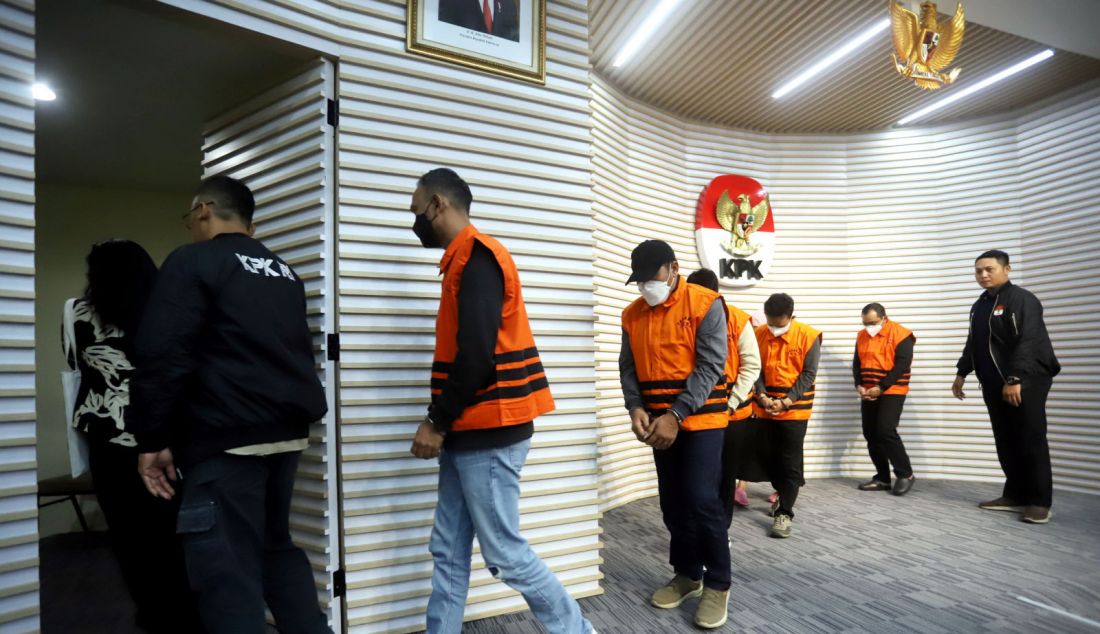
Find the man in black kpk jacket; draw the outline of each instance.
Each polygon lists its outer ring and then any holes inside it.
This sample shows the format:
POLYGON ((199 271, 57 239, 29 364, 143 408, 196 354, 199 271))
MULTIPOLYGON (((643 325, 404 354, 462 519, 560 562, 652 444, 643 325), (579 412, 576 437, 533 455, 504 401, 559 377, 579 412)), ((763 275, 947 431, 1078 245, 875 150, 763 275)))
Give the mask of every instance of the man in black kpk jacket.
POLYGON ((952 387, 953 394, 961 400, 966 397, 962 390, 966 375, 976 370, 991 421, 999 460, 1006 478, 1002 497, 978 505, 985 510, 1023 511, 1023 521, 1039 524, 1049 522, 1052 500, 1052 473, 1047 437, 1046 402, 1053 378, 1060 370, 1043 318, 1042 304, 1033 294, 1009 281, 1009 257, 1004 251, 992 250, 981 254, 975 261, 975 278, 984 291, 971 310, 969 335, 957 366, 958 374, 952 387))
POLYGON ((217 176, 201 182, 185 220, 196 243, 176 249, 165 261, 138 333, 127 428, 135 435, 140 454, 138 468, 150 493, 170 500, 179 487, 182 497, 177 526, 183 543, 189 579, 198 596, 200 613, 209 633, 243 634, 266 633, 265 600, 282 632, 331 633, 317 600, 311 567, 304 553, 292 543, 289 528, 290 499, 300 454, 308 445, 308 426, 327 412, 325 394, 317 376, 307 322, 304 285, 289 266, 253 237, 254 198, 248 187, 233 178, 217 176))

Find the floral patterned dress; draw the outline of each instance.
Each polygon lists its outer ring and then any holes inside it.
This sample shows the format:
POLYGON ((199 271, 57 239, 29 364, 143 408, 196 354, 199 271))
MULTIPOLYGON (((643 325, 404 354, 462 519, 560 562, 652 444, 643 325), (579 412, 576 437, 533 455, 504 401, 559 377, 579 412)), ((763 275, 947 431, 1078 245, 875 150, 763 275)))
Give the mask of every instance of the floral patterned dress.
POLYGON ((91 304, 86 299, 78 299, 74 304, 74 334, 81 380, 72 424, 79 430, 123 447, 136 447, 135 438, 125 430, 124 421, 125 411, 129 404, 129 382, 134 370, 129 358, 132 351, 130 337, 116 327, 103 325, 91 304))

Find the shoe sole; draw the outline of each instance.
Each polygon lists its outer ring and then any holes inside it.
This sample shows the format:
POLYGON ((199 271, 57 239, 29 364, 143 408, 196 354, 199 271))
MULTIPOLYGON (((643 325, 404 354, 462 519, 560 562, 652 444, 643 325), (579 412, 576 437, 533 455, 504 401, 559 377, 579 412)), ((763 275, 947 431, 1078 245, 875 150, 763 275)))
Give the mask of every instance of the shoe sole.
POLYGON ((985 506, 979 505, 979 508, 983 510, 997 511, 1010 512, 1022 512, 1025 508, 1021 506, 985 506))
POLYGON ((671 609, 679 607, 685 601, 691 598, 701 597, 704 588, 701 585, 700 588, 683 596, 677 601, 674 603, 660 604, 651 598, 651 606, 661 609, 671 609))
POLYGON ((1052 516, 1052 513, 1048 513, 1046 517, 1042 519, 1033 519, 1025 517, 1023 519, 1024 522, 1034 524, 1047 524, 1050 520, 1052 516))
POLYGON ((705 629, 715 629, 722 626, 727 622, 728 618, 728 614, 719 621, 719 622, 712 624, 705 623, 695 620, 694 623, 697 627, 705 629))

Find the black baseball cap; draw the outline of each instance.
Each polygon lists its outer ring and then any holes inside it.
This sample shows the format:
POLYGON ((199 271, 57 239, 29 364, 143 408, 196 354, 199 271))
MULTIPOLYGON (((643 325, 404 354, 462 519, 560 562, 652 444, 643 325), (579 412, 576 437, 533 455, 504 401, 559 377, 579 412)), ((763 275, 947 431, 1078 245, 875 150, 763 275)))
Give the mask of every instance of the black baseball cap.
POLYGON ((650 281, 654 278, 661 267, 677 259, 671 246, 662 240, 646 240, 641 243, 632 251, 631 258, 632 273, 626 283, 650 281))

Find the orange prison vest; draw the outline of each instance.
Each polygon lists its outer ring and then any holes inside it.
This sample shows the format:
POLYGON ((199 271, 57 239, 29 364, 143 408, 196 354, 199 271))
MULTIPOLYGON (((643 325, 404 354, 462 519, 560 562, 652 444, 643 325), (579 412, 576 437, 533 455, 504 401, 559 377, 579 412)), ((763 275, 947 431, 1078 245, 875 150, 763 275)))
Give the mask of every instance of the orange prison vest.
MULTIPOLYGON (((792 320, 789 331, 778 337, 773 336, 765 323, 755 330, 760 349, 762 372, 767 394, 774 398, 785 397, 789 389, 793 386, 803 369, 806 356, 816 341, 822 336, 821 332, 805 324, 792 320)), ((779 420, 809 420, 815 393, 816 382, 808 388, 799 401, 794 402, 788 410, 775 417, 769 414, 754 401, 754 414, 760 418, 779 420)))
MULTIPOLYGON (((727 309, 730 341, 726 372, 731 393, 738 376, 740 365, 738 342, 741 336, 751 319, 749 314, 730 304, 726 304, 727 309)), ((751 417, 753 412, 754 393, 751 389, 744 401, 731 407, 729 418, 730 422, 745 420, 751 417)))
MULTIPOLYGON (((704 317, 719 295, 704 287, 688 283, 681 276, 676 288, 664 303, 651 308, 643 298, 638 298, 622 312, 622 325, 628 335, 644 404, 647 410, 659 413, 668 411, 685 388, 687 380, 695 368, 696 332, 704 317)), ((686 418, 680 426, 688 431, 723 428, 728 424, 728 378, 722 375, 702 406, 686 418)))
MULTIPOLYGON (((860 380, 862 385, 869 388, 877 386, 890 370, 894 369, 896 346, 907 338, 914 335, 909 329, 888 318, 883 321, 883 327, 877 336, 871 337, 864 328, 857 336, 856 349, 860 364, 861 373, 860 380)), ((882 393, 888 395, 908 395, 911 372, 906 372, 888 389, 882 393)))
POLYGON ((555 407, 527 316, 517 269, 508 251, 495 239, 478 231, 472 224, 458 234, 445 251, 439 267, 443 275, 442 292, 436 326, 436 342, 431 378, 431 393, 433 398, 441 394, 457 352, 458 312, 458 298, 463 271, 469 260, 475 243, 479 242, 491 251, 502 271, 504 284, 502 320, 498 331, 494 357, 495 377, 491 384, 479 390, 472 405, 468 406, 452 426, 453 431, 499 428, 527 423, 541 415, 553 411, 555 407))

